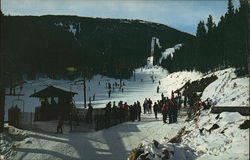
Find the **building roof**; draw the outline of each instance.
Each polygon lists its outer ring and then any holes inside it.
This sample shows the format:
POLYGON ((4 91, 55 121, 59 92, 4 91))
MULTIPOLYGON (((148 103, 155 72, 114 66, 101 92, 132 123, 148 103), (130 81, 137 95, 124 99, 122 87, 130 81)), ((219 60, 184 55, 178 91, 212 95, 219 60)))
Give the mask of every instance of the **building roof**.
POLYGON ((38 97, 42 98, 55 97, 68 96, 73 97, 76 93, 77 95, 77 93, 69 91, 69 90, 64 89, 52 86, 50 86, 46 88, 35 93, 29 96, 32 97, 38 97))

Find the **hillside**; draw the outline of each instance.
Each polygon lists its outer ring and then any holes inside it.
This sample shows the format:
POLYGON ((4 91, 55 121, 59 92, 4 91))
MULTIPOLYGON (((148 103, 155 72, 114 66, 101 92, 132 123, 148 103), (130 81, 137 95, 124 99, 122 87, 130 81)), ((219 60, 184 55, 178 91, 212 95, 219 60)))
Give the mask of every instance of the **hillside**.
POLYGON ((183 43, 193 38, 192 35, 182 32, 164 25, 140 20, 114 19, 88 18, 87 17, 46 15, 47 16, 4 16, 1 21, 2 25, 2 40, 3 50, 7 57, 11 57, 12 67, 15 72, 18 67, 18 72, 27 73, 34 75, 39 72, 49 74, 57 73, 55 76, 65 75, 65 67, 74 67, 81 71, 86 70, 92 75, 98 73, 115 77, 129 77, 133 69, 146 64, 146 59, 151 53, 151 42, 153 37, 158 37, 163 50, 178 43, 183 43))

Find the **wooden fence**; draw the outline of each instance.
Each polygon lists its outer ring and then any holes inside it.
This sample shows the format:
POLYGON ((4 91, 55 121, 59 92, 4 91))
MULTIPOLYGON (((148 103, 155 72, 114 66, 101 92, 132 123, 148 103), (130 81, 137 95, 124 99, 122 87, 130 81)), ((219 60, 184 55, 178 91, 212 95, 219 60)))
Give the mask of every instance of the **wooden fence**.
MULTIPOLYGON (((109 121, 105 115, 105 110, 102 108, 97 108, 93 110, 92 115, 91 121, 87 124, 86 119, 87 109, 78 109, 79 122, 78 122, 74 119, 72 123, 71 121, 72 127, 72 131, 87 132, 100 130, 106 128, 125 122, 129 120, 129 113, 126 112, 125 116, 121 117, 114 115, 113 116, 111 113, 109 121), (79 125, 76 124, 79 123, 79 125)), ((49 121, 37 121, 39 118, 37 114, 30 112, 21 112, 19 108, 12 108, 8 110, 9 119, 8 117, 9 124, 15 126, 15 127, 29 130, 42 131, 51 132, 55 132, 55 129, 57 125, 57 120, 49 121)), ((70 122, 66 120, 64 127, 65 127, 65 132, 70 131, 70 122)))
POLYGON ((28 124, 32 124, 34 122, 35 114, 32 112, 21 112, 21 110, 20 109, 16 107, 13 107, 8 110, 8 119, 9 125, 10 125, 14 126, 18 128, 22 128, 24 125, 28 124))
POLYGON ((223 112, 237 112, 244 116, 249 116, 250 114, 250 107, 248 106, 213 106, 211 110, 211 113, 219 114, 223 112))

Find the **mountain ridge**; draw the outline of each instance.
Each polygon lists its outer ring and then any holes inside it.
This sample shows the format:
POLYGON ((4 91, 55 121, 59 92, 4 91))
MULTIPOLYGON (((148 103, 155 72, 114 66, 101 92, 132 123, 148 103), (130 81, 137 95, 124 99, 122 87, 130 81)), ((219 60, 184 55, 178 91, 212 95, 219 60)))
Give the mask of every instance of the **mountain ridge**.
POLYGON ((109 75, 115 77, 127 77, 131 74, 133 69, 146 64, 146 58, 150 56, 151 52, 151 43, 152 37, 156 37, 160 39, 161 46, 163 46, 162 50, 165 48, 170 47, 178 43, 182 43, 194 38, 194 36, 162 24, 139 20, 103 18, 97 18, 61 15, 43 15, 41 16, 3 16, 2 23, 2 30, 3 48, 5 52, 14 57, 16 68, 20 69, 23 73, 56 73, 65 74, 65 67, 75 67, 80 71, 86 69, 92 74, 101 73, 105 75, 109 75), (70 27, 72 32, 69 31, 70 27), (61 23, 63 25, 57 25, 61 23))

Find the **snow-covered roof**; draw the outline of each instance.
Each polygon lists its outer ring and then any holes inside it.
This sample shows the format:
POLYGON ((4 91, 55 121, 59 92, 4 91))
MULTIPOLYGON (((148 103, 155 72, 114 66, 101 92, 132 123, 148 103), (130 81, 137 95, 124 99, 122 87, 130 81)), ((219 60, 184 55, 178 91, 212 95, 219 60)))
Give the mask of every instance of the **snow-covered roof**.
POLYGON ((77 95, 77 93, 69 91, 65 89, 60 88, 52 86, 50 86, 46 88, 35 93, 29 96, 32 97, 39 97, 43 98, 52 97, 69 96, 73 97, 76 93, 77 95))

